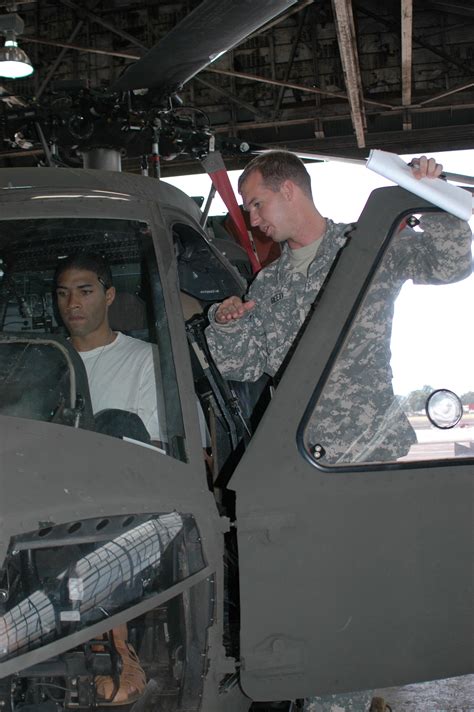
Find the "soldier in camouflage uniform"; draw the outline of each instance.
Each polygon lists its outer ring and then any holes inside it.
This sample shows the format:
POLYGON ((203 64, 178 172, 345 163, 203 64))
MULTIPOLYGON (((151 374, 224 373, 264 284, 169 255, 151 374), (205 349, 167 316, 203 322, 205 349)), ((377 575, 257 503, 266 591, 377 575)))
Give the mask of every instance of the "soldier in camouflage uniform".
POLYGON ((216 311, 228 301, 227 299, 220 305, 213 305, 209 311, 210 325, 205 333, 212 354, 221 372, 226 378, 244 381, 254 381, 264 373, 275 375, 284 359, 323 283, 339 250, 345 243, 352 226, 344 224, 337 224, 328 219, 326 231, 318 250, 318 258, 311 263, 307 275, 302 272, 292 270, 290 248, 285 244, 281 257, 275 262, 260 271, 250 287, 245 304, 254 303, 253 308, 245 313, 242 317, 222 324, 216 320, 216 311))
MULTIPOLYGON (((211 307, 206 335, 211 354, 224 377, 241 381, 255 381, 263 372, 273 376, 278 371, 330 270, 337 253, 345 243, 353 226, 335 223, 322 217, 312 201, 310 178, 303 164, 293 153, 273 151, 260 155, 248 164, 239 181, 239 189, 253 226, 257 226, 275 241, 284 243, 281 258, 258 273, 243 302, 239 297, 231 297, 211 307)), ((347 345, 325 390, 325 402, 318 404, 317 417, 313 417, 310 426, 318 424, 310 442, 323 445, 324 462, 371 460, 404 455, 416 438, 405 416, 394 405, 390 366, 390 340, 394 301, 404 281, 411 278, 418 283, 444 283, 463 278, 470 269, 470 231, 467 224, 451 216, 444 214, 423 221, 423 233, 402 233, 394 239, 347 345)), ((412 163, 415 177, 439 177, 443 166, 423 156, 412 163)))

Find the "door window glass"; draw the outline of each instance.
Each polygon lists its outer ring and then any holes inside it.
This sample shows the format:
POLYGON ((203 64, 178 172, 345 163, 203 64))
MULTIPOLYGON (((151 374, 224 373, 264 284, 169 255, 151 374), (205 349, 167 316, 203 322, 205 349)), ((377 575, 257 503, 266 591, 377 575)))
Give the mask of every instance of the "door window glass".
POLYGON ((474 280, 472 273, 471 233, 466 224, 444 213, 431 213, 413 216, 397 225, 352 323, 332 364, 325 382, 321 384, 306 415, 302 430, 304 450, 313 463, 323 467, 345 466, 357 464, 426 461, 474 456, 474 370, 472 363, 474 340, 466 310, 474 298, 474 280))

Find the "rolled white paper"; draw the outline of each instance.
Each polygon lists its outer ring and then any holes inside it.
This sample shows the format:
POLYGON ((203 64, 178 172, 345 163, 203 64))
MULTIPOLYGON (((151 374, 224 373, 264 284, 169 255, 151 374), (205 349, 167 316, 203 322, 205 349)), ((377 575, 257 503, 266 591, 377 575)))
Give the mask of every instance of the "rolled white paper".
POLYGON ((413 176, 411 167, 404 162, 398 155, 380 150, 372 149, 365 166, 370 169, 418 196, 423 198, 437 206, 463 220, 467 221, 472 217, 473 207, 473 197, 470 191, 450 184, 441 179, 423 178, 418 180, 413 176))

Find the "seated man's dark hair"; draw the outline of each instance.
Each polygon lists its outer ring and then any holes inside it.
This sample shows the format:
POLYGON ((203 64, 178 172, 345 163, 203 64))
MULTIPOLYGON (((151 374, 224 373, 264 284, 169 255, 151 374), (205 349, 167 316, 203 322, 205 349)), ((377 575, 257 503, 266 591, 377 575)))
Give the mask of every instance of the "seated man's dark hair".
POLYGON ((293 153, 287 151, 271 150, 263 153, 257 156, 249 162, 238 180, 238 189, 240 193, 244 183, 254 171, 259 171, 267 188, 275 192, 279 190, 282 183, 286 180, 290 180, 300 187, 307 197, 312 198, 311 179, 307 170, 303 162, 293 153))
POLYGON ((59 261, 54 274, 54 286, 56 287, 60 277, 64 272, 70 269, 83 270, 91 271, 97 275, 99 281, 103 286, 105 290, 109 289, 113 284, 113 280, 111 270, 108 264, 101 255, 92 252, 82 251, 69 256, 59 261))

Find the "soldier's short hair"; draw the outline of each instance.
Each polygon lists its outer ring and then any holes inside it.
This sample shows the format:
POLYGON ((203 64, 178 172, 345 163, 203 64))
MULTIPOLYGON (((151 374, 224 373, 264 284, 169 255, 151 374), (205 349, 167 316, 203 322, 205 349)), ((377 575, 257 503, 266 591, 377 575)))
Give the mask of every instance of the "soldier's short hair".
POLYGON ((54 287, 56 287, 61 276, 66 271, 71 269, 91 271, 96 274, 99 281, 105 290, 109 289, 113 284, 113 280, 110 267, 104 258, 99 254, 85 251, 81 251, 60 260, 56 268, 54 276, 54 287))
POLYGON ((265 185, 272 191, 277 192, 285 180, 290 180, 300 187, 307 197, 312 198, 311 179, 307 170, 303 162, 293 152, 278 150, 270 150, 258 155, 249 162, 239 178, 238 183, 238 189, 240 193, 244 183, 253 172, 258 171, 261 173, 265 185))

